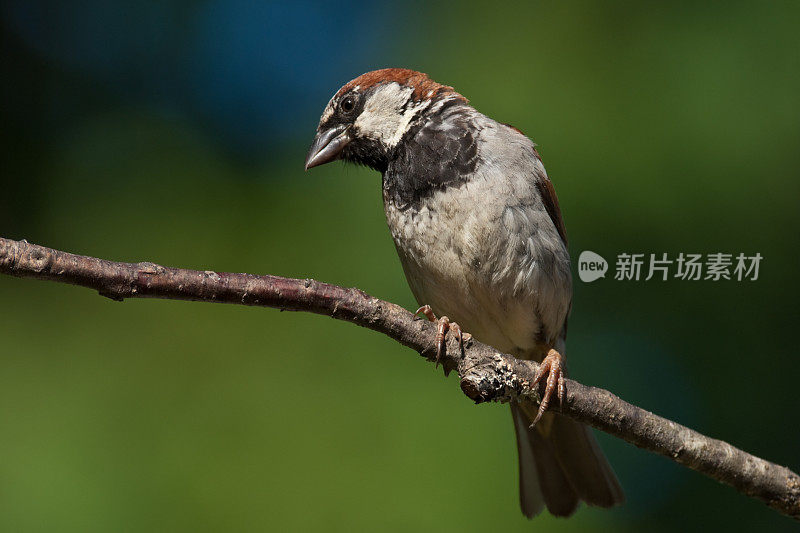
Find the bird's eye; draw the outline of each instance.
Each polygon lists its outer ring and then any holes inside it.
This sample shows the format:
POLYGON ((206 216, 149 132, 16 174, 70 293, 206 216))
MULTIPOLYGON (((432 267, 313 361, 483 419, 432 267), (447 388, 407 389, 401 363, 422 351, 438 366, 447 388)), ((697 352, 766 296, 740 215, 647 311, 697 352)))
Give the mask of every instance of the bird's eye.
POLYGON ((340 106, 341 110, 346 113, 352 112, 355 107, 355 99, 351 96, 347 96, 341 101, 340 106))

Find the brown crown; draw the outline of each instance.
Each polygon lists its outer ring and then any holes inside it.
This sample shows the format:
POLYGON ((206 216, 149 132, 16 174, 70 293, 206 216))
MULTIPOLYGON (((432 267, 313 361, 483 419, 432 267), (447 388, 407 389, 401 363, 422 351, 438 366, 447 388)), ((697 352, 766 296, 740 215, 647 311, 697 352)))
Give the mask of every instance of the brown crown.
POLYGON ((430 79, 426 74, 408 69, 396 68, 388 68, 368 72, 352 80, 346 84, 338 91, 336 97, 341 95, 357 86, 366 89, 384 83, 396 82, 400 85, 413 88, 412 98, 417 101, 445 94, 453 95, 467 103, 467 99, 455 91, 452 87, 440 84, 430 79))

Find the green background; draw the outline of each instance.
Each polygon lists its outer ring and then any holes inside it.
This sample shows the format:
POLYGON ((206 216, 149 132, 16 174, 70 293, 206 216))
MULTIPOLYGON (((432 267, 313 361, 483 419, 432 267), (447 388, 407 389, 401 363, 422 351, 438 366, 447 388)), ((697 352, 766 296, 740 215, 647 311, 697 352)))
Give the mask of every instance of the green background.
MULTIPOLYGON (((108 82, 81 65, 58 60, 20 36, 13 4, 3 3, 0 235, 108 259, 152 262, 173 266, 313 278, 362 290, 415 309, 383 218, 378 174, 334 163, 304 174, 301 165, 326 99, 343 83, 370 68, 407 65, 455 87, 480 111, 523 130, 535 140, 560 197, 574 262, 581 250, 593 250, 613 262, 608 276, 589 285, 576 281, 568 351, 573 378, 609 389, 624 399, 797 471, 799 464, 797 328, 800 131, 800 3, 660 3, 400 4, 370 8, 368 33, 331 24, 324 37, 356 52, 338 56, 306 97, 281 86, 263 97, 292 104, 246 149, 196 110, 164 104, 131 76, 108 82), (764 257, 758 281, 615 281, 612 274, 617 253, 760 253, 764 257), (374 40, 374 48, 356 50, 360 39, 374 40)), ((568 521, 544 515, 529 524, 518 511, 515 450, 510 416, 505 406, 474 406, 430 364, 382 335, 319 316, 243 307, 151 300, 112 302, 82 288, 0 277, 0 531, 40 531, 505 530, 697 531, 712 528, 794 530, 796 523, 712 480, 603 434, 599 437, 627 492, 627 505, 610 511, 584 508, 568 521)), ((205 4, 175 3, 188 18, 205 4)), ((170 46, 180 49, 183 28, 176 23, 170 46)), ((344 19, 364 6, 344 4, 344 19)), ((126 29, 137 47, 135 21, 126 29)), ((320 47, 315 61, 328 61, 320 47)))

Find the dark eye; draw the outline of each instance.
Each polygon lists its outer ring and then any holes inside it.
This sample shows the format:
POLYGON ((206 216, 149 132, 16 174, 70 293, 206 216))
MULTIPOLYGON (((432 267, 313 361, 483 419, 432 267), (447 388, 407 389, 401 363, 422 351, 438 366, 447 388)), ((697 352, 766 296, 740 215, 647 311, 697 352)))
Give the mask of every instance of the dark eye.
POLYGON ((355 107, 355 99, 351 96, 347 96, 342 100, 340 104, 340 108, 344 113, 348 113, 352 112, 355 107))

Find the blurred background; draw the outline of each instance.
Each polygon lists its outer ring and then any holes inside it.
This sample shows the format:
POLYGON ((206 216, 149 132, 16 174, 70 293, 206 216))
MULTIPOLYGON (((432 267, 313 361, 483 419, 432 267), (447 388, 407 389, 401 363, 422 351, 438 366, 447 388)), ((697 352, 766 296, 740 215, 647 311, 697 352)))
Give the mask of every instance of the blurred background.
MULTIPOLYGON (((309 277, 350 286, 415 309, 383 218, 378 174, 334 163, 304 174, 303 161, 321 112, 331 95, 345 82, 367 70, 389 66, 412 67, 458 89, 483 113, 516 126, 535 139, 560 197, 574 258, 588 248, 613 261, 618 253, 760 253, 764 257, 758 281, 615 281, 612 274, 589 285, 576 281, 568 351, 573 377, 777 463, 800 469, 797 330, 800 133, 800 3, 731 2, 721 4, 593 2, 467 3, 267 2, 237 0, 137 2, 0 1, 0 235, 101 258, 204 269, 309 277)), ((713 525, 744 530, 788 531, 796 523, 712 480, 604 434, 599 437, 627 492, 627 504, 612 511, 583 508, 569 521, 542 516, 531 525, 518 511, 515 444, 507 406, 472 406, 456 383, 384 336, 324 317, 253 308, 153 300, 116 303, 77 287, 0 276, 0 531, 97 531, 436 530, 695 531, 713 525)))

